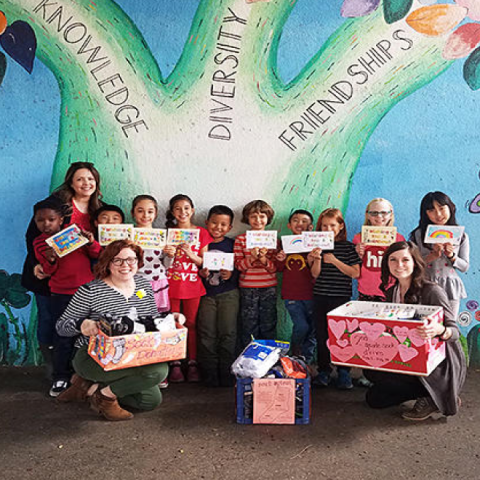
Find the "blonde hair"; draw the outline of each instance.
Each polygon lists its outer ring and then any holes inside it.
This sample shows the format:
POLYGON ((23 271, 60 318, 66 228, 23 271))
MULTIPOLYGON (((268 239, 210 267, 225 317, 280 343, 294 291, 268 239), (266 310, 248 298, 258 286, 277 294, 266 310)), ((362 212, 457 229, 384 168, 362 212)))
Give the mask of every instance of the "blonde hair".
POLYGON ((387 204, 392 212, 389 220, 386 226, 393 226, 395 218, 394 217, 394 210, 392 204, 387 200, 383 198, 374 198, 368 203, 366 208, 365 215, 364 225, 371 225, 371 224, 368 217, 368 212, 373 203, 382 202, 387 204))

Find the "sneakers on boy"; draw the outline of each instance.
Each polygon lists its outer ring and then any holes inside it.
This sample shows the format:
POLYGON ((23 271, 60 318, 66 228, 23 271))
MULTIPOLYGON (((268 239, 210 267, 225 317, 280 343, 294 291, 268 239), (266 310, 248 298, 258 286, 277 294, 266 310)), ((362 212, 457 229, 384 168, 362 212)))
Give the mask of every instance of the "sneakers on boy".
POLYGON ((315 386, 326 387, 330 384, 331 377, 329 372, 324 371, 320 371, 316 377, 314 378, 313 383, 315 386))
POLYGON ((197 362, 193 360, 188 361, 187 381, 190 382, 196 383, 200 381, 200 374, 198 369, 197 362))
POLYGON ((54 398, 58 397, 60 394, 68 388, 68 382, 66 381, 60 380, 56 380, 52 385, 49 391, 49 395, 54 398))
POLYGON ((427 419, 440 413, 437 407, 433 401, 430 397, 420 397, 415 403, 412 409, 401 414, 403 419, 414 421, 423 421, 427 419))
POLYGON ((171 363, 171 367, 169 377, 169 381, 172 383, 182 383, 186 380, 181 369, 181 363, 177 361, 171 363))
POLYGON ((345 370, 341 369, 343 370, 338 370, 338 374, 336 382, 336 388, 340 390, 348 390, 353 388, 353 385, 351 377, 349 372, 345 370))

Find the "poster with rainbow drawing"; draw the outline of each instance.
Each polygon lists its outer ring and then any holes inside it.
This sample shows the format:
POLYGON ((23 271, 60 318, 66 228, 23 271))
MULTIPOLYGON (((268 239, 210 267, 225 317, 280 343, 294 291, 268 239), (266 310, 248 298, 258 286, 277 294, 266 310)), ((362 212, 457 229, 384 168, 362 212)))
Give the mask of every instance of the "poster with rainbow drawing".
POLYGON ((58 233, 46 239, 46 243, 51 247, 60 258, 65 256, 80 248, 88 243, 87 237, 83 236, 80 229, 76 224, 72 224, 58 233))
POLYGON ((453 245, 457 245, 460 243, 464 230, 464 226, 440 225, 428 225, 425 235, 424 243, 435 244, 452 243, 453 245))
POLYGON ((304 253, 309 251, 304 244, 302 235, 287 235, 281 237, 282 247, 283 251, 287 254, 304 253))

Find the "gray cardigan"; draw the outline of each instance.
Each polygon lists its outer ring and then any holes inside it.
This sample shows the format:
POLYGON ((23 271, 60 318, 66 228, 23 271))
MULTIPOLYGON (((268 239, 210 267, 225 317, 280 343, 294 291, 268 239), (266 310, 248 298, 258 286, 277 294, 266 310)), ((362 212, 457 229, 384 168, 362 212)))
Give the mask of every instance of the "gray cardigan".
MULTIPOLYGON (((458 398, 466 377, 466 359, 459 339, 460 333, 457 325, 446 294, 442 288, 435 284, 428 281, 423 286, 418 304, 444 307, 444 325, 450 328, 452 332, 452 336, 446 341, 446 357, 428 377, 419 377, 419 379, 428 391, 440 411, 445 415, 453 415, 457 413, 458 409, 458 398)), ((387 302, 391 302, 397 286, 395 286, 386 291, 386 298, 387 302)))
MULTIPOLYGON (((442 287, 450 300, 459 300, 467 297, 466 291, 464 285, 457 272, 458 271, 465 273, 469 267, 469 255, 470 249, 468 236, 465 232, 462 236, 460 244, 454 247, 455 256, 453 264, 444 254, 432 262, 426 264, 426 275, 428 279, 442 287)), ((420 229, 417 228, 413 233, 411 239, 419 248, 421 254, 424 258, 433 251, 422 242, 420 229)))

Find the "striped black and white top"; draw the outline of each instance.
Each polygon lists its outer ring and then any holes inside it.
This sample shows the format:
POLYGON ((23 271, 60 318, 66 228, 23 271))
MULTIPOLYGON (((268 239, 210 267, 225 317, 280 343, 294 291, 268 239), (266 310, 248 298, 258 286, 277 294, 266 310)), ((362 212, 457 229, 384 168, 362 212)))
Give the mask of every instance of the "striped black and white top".
MULTIPOLYGON (((314 295, 335 296, 352 296, 352 278, 344 274, 334 265, 325 263, 322 258, 321 271, 315 282, 313 291, 314 295)), ((352 266, 362 262, 357 253, 354 244, 348 241, 335 242, 333 251, 327 251, 324 253, 332 253, 339 260, 347 265, 352 266)))
POLYGON ((128 315, 134 309, 138 315, 154 315, 158 313, 150 283, 139 275, 135 275, 135 290, 133 295, 128 299, 118 291, 108 285, 102 280, 95 280, 80 287, 72 298, 63 314, 55 325, 59 335, 68 337, 79 336, 75 344, 76 348, 88 344, 88 338, 82 335, 80 329, 81 323, 86 319, 96 320, 108 313, 114 316, 128 315))

